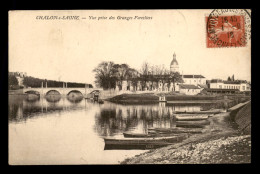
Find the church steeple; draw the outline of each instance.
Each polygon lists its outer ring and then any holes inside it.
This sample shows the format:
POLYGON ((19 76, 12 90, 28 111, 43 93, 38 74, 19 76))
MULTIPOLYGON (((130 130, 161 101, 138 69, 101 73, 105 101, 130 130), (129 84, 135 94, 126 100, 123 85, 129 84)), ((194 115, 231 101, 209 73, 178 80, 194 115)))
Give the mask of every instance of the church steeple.
POLYGON ((176 55, 174 51, 173 58, 174 59, 176 60, 176 55))
POLYGON ((175 51, 173 55, 173 60, 171 62, 170 67, 170 71, 173 72, 178 72, 179 70, 178 60, 177 62, 175 51))

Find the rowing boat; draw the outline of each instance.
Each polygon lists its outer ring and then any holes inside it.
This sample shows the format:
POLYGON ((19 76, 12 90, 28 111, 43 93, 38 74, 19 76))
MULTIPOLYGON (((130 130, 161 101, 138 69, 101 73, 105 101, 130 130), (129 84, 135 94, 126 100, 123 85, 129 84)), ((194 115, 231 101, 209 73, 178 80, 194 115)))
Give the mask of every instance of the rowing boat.
POLYGON ((187 114, 184 114, 180 115, 174 115, 177 121, 193 121, 200 120, 204 120, 208 119, 208 115, 201 115, 187 114))
POLYGON ((222 109, 214 109, 214 110, 200 111, 175 111, 175 114, 217 114, 225 111, 221 110, 222 109))
POLYGON ((150 134, 155 133, 165 134, 166 133, 194 133, 194 134, 198 133, 202 133, 202 129, 200 128, 183 128, 176 127, 172 128, 149 128, 148 131, 150 134))
POLYGON ((105 144, 105 150, 118 149, 151 149, 165 146, 173 144, 181 141, 189 137, 186 134, 185 135, 173 136, 169 137, 165 137, 147 138, 104 138, 105 144))
POLYGON ((106 144, 158 144, 163 143, 161 144, 168 143, 175 143, 181 140, 182 140, 188 136, 187 134, 183 134, 181 135, 177 135, 169 137, 164 137, 146 138, 104 138, 106 144))
POLYGON ((206 120, 201 120, 203 121, 176 121, 176 127, 180 127, 191 128, 204 128, 205 125, 209 125, 210 123, 210 122, 206 120))
POLYGON ((128 138, 145 138, 160 137, 170 137, 180 135, 180 134, 173 133, 163 134, 150 133, 146 134, 142 133, 136 133, 126 132, 122 134, 125 136, 123 137, 128 138))
POLYGON ((199 121, 176 121, 176 125, 180 124, 185 125, 187 124, 192 125, 209 125, 210 123, 210 121, 206 120, 201 120, 199 121))

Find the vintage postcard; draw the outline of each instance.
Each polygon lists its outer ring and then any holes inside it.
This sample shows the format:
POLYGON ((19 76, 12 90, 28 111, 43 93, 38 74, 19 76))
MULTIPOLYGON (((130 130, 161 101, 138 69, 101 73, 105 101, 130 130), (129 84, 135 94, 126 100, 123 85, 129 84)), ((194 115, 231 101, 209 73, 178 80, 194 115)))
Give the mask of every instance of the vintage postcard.
POLYGON ((251 9, 246 9, 177 9, 173 10, 21 10, 9 11, 9 51, 8 93, 9 165, 15 165, 122 164, 232 164, 251 163, 251 9))

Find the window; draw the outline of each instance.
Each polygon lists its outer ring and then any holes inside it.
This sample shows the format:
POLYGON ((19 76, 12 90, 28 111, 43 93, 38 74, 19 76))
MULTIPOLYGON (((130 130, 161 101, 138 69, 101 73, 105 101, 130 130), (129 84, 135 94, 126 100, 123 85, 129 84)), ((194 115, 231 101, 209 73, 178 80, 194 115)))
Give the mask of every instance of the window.
POLYGON ((222 88, 222 85, 219 85, 219 88, 222 88))
POLYGON ((245 90, 245 86, 242 86, 242 89, 245 90))

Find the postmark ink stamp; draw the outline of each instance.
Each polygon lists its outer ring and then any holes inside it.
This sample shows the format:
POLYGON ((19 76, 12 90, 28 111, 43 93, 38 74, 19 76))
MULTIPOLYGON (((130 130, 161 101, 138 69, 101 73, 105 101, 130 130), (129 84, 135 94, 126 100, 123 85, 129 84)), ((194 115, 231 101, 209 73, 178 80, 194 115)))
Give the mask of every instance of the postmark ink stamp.
POLYGON ((206 21, 207 27, 206 26, 207 34, 206 40, 207 48, 235 47, 244 47, 248 44, 247 43, 251 38, 251 17, 249 13, 245 10, 229 9, 225 10, 221 9, 222 10, 213 10, 210 14, 210 15, 206 17, 206 21))

